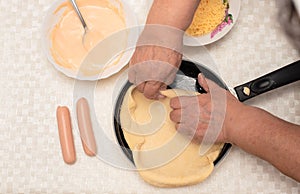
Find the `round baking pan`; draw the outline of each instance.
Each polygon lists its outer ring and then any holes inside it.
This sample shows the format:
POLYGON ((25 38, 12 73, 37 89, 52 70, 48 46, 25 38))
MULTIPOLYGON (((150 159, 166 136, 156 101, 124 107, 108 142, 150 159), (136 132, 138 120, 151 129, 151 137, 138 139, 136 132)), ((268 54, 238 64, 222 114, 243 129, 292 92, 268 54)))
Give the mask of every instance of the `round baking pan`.
MULTIPOLYGON (((214 73, 210 70, 200 65, 189 61, 185 61, 183 60, 180 67, 179 71, 176 73, 179 75, 184 76, 195 79, 196 81, 189 86, 186 87, 190 88, 194 88, 194 91, 196 91, 200 93, 205 93, 205 91, 198 83, 197 78, 199 73, 204 73, 205 77, 213 81, 221 87, 227 90, 229 90, 228 89, 225 83, 214 73)), ((134 164, 132 153, 127 143, 123 133, 122 127, 120 121, 120 112, 123 100, 126 93, 129 88, 132 84, 129 82, 127 82, 122 89, 119 95, 115 106, 114 119, 114 124, 115 132, 117 139, 117 140, 121 147, 124 153, 130 161, 134 164)), ((220 153, 216 159, 215 158, 214 165, 215 165, 220 162, 223 157, 224 159, 224 157, 231 147, 232 145, 229 143, 225 143, 220 153)), ((172 84, 167 88, 171 88, 172 84)))

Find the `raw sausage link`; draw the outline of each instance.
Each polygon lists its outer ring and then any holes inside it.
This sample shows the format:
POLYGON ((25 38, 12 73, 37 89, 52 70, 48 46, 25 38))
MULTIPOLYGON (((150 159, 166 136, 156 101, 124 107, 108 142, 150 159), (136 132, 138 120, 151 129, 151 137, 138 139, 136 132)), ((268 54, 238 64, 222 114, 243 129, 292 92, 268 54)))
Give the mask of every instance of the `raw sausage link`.
POLYGON ((62 152, 63 158, 66 164, 71 164, 75 163, 76 159, 76 155, 75 150, 73 138, 71 121, 69 109, 66 107, 65 106, 61 107, 59 106, 56 113, 58 126, 59 135, 62 152))
POLYGON ((94 134, 93 132, 91 120, 89 106, 87 100, 84 98, 82 98, 77 101, 77 117, 80 134, 82 142, 83 148, 85 152, 88 156, 95 156, 97 149, 94 134))

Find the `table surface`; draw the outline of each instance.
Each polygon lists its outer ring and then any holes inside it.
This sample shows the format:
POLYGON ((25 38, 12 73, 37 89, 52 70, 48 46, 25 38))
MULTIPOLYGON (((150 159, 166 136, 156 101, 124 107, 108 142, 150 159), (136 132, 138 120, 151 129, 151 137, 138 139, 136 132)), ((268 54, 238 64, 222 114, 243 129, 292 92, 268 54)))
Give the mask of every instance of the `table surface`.
MULTIPOLYGON (((137 172, 114 167, 96 157, 92 158, 85 155, 82 149, 78 129, 74 127, 74 138, 77 156, 77 162, 73 165, 66 165, 62 159, 58 135, 55 113, 57 105, 66 105, 70 107, 73 115, 74 80, 67 77, 56 71, 46 59, 42 49, 41 38, 41 26, 47 10, 53 1, 49 0, 38 1, 34 0, 0 1, 1 41, 0 63, 1 67, 0 85, 1 89, 0 96, 0 193, 159 193, 300 193, 300 184, 282 174, 271 165, 264 161, 243 151, 237 147, 233 147, 230 153, 205 182, 193 186, 171 189, 162 189, 150 186, 141 180, 137 172)), ((242 0, 240 14, 236 24, 227 36, 205 48, 215 61, 221 77, 231 87, 245 82, 300 59, 299 52, 292 46, 291 41, 285 35, 277 21, 278 8, 275 0, 271 1, 251 0, 242 0)), ((300 81, 260 96, 246 103, 263 108, 283 119, 300 124, 300 81)), ((126 73, 126 69, 115 75, 102 81, 95 89, 95 103, 96 114, 100 119, 109 137, 113 127, 111 119, 113 107, 111 99, 118 78, 126 73)), ((149 2, 129 0, 129 3, 137 13, 140 22, 144 22, 149 2)), ((106 149, 105 146, 98 149, 106 149)))

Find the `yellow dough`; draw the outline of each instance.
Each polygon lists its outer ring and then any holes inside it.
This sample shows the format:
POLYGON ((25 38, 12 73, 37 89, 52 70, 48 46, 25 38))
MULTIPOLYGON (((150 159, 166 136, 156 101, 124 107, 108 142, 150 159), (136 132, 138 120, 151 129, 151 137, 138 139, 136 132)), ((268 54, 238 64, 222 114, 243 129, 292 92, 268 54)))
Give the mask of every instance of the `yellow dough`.
POLYGON ((155 186, 162 187, 175 187, 189 185, 199 183, 208 177, 212 172, 214 167, 213 162, 219 154, 224 144, 216 144, 203 156, 199 156, 200 145, 192 142, 187 138, 176 131, 175 127, 175 123, 170 120, 169 114, 172 109, 169 105, 171 98, 177 96, 186 96, 197 95, 197 93, 180 90, 167 90, 162 93, 167 97, 158 101, 150 100, 146 98, 132 86, 128 90, 124 98, 120 114, 121 124, 125 138, 129 146, 132 151, 135 165, 141 177, 147 182, 155 186))

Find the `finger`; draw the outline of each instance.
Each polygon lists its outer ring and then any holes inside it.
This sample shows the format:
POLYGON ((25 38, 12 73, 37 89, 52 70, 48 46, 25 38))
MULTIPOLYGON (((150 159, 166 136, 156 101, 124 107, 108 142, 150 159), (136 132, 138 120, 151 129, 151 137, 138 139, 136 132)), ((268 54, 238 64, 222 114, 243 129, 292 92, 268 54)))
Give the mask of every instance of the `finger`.
POLYGON ((192 105, 190 104, 196 104, 197 100, 197 97, 195 96, 178 96, 180 97, 175 97, 170 100, 170 104, 171 108, 175 109, 184 108, 190 106, 192 105))
MULTIPOLYGON (((159 91, 163 91, 167 89, 167 85, 163 83, 162 84, 159 90, 159 91)), ((166 96, 160 93, 158 95, 158 99, 164 99, 166 96)))
POLYGON ((151 99, 158 99, 159 91, 160 88, 162 84, 161 82, 153 81, 147 81, 145 84, 143 92, 145 97, 151 99))
POLYGON ((203 88, 208 94, 209 92, 209 87, 204 75, 201 73, 199 73, 198 76, 198 82, 203 88))
POLYGON ((162 82, 160 89, 158 90, 162 91, 167 89, 167 85, 163 83, 162 82))
POLYGON ((171 98, 170 103, 170 107, 174 109, 178 109, 181 108, 179 97, 173 97, 175 98, 171 98))
POLYGON ((207 108, 206 106, 210 104, 211 100, 211 98, 210 94, 201 94, 198 98, 198 103, 201 108, 201 109, 206 108, 207 108))
POLYGON ((181 134, 189 138, 192 138, 193 137, 193 133, 184 125, 186 124, 181 123, 177 123, 175 126, 176 130, 181 134))
POLYGON ((161 94, 158 94, 158 98, 157 96, 158 99, 163 99, 167 97, 161 94))
POLYGON ((139 92, 143 93, 144 92, 145 82, 144 82, 140 84, 136 87, 139 92))
POLYGON ((192 139, 192 142, 196 144, 200 144, 202 141, 203 137, 198 136, 194 136, 192 139))
POLYGON ((173 122, 178 123, 181 121, 181 110, 179 109, 175 110, 174 110, 170 112, 170 118, 173 122))

